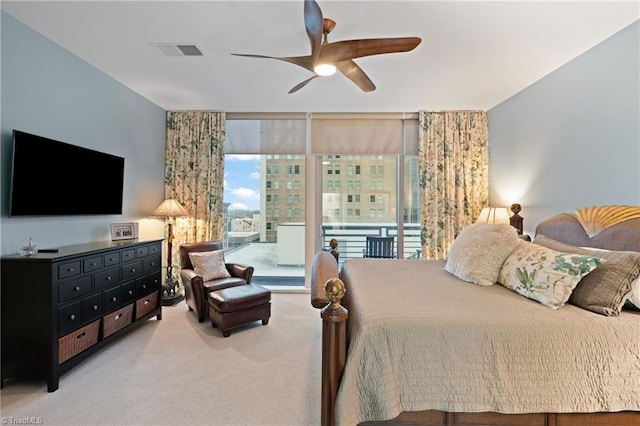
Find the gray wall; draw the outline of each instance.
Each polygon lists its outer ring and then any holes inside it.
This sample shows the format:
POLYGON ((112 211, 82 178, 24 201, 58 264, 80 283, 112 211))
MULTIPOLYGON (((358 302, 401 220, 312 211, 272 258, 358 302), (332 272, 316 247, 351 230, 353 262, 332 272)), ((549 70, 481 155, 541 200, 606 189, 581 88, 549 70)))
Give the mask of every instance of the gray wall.
POLYGON ((164 232, 162 221, 147 217, 164 199, 164 186, 165 111, 2 11, 1 16, 1 121, 0 147, 1 209, 0 213, 1 254, 15 253, 31 237, 38 246, 43 248, 110 239, 110 222, 140 222, 140 237, 162 237, 164 232), (125 174, 123 208, 123 215, 62 217, 8 218, 11 153, 11 136, 13 128, 93 149, 125 157, 125 174))
POLYGON ((571 212, 581 207, 611 204, 640 205, 640 25, 637 21, 532 85, 488 111, 490 150, 490 199, 492 205, 509 205, 514 202, 521 202, 526 232, 533 235, 536 225, 545 218, 560 212, 571 212))

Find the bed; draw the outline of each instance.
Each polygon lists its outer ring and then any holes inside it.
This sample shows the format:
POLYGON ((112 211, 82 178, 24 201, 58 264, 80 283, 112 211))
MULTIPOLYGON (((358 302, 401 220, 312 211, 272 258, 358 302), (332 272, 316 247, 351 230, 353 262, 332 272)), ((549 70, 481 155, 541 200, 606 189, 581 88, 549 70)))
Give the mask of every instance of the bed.
MULTIPOLYGON (((348 259, 339 271, 337 261, 328 252, 318 252, 314 258, 311 283, 311 303, 320 309, 323 322, 322 425, 424 424, 430 425, 640 425, 640 311, 624 308, 613 314, 598 313, 569 302, 553 309, 500 284, 478 285, 462 280, 445 270, 445 260, 348 259)), ((544 244, 545 238, 555 244, 640 253, 640 217, 631 216, 605 226, 585 226, 575 214, 562 213, 539 224, 532 244, 544 244)), ((639 266, 634 266, 631 273, 637 275, 639 266)))

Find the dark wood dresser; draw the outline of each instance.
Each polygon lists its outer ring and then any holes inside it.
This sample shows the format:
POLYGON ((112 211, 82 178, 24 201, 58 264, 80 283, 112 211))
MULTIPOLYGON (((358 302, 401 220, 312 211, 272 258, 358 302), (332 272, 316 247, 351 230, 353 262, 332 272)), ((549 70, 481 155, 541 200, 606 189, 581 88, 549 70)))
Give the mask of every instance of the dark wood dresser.
POLYGON ((146 240, 104 241, 61 247, 54 253, 41 253, 23 258, 19 254, 3 256, 1 260, 1 387, 7 378, 32 377, 46 380, 49 393, 57 390, 60 376, 106 345, 155 316, 159 321, 162 317, 161 290, 161 269, 162 239, 146 240))

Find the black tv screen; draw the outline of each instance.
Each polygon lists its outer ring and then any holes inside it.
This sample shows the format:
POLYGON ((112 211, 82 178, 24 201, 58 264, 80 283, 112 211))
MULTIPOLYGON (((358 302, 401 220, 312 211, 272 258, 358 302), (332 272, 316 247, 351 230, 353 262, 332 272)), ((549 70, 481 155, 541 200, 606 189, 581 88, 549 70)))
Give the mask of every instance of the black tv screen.
POLYGON ((124 171, 124 158, 17 130, 13 130, 13 141, 12 170, 9 216, 44 216, 122 214, 124 171))

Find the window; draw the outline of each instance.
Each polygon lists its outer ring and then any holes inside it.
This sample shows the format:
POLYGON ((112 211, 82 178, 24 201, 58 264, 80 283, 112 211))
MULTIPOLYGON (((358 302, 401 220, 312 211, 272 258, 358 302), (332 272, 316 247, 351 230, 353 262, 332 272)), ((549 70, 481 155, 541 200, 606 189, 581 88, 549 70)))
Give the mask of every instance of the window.
POLYGON ((376 200, 376 196, 374 195, 370 195, 370 201, 371 203, 375 203, 376 200))
MULTIPOLYGON (((277 113, 270 116, 283 118, 255 119, 262 114, 227 113, 225 152, 228 158, 237 154, 258 159, 255 168, 246 167, 253 163, 242 162, 247 180, 231 180, 227 178, 228 169, 225 164, 225 204, 229 210, 224 219, 228 221, 240 206, 250 206, 249 201, 226 199, 232 193, 249 197, 257 203, 257 207, 242 211, 245 217, 254 219, 254 227, 261 242, 276 243, 278 222, 305 223, 308 218, 321 218, 322 224, 306 223, 305 237, 317 238, 320 232, 325 245, 331 236, 329 229, 334 229, 342 247, 341 260, 360 255, 357 249, 349 251, 348 247, 358 247, 360 242, 348 235, 361 234, 361 226, 369 227, 369 232, 377 226, 383 226, 389 229, 379 231, 398 235, 398 251, 406 257, 416 249, 407 251, 407 238, 415 238, 419 248, 419 199, 417 165, 417 144, 418 126, 413 113, 409 119, 376 116, 363 118, 359 113, 350 118, 343 114, 303 114, 277 113), (318 214, 305 212, 305 192, 308 188, 316 198, 312 203, 318 214), (247 191, 250 174, 258 184, 254 193, 247 191), (415 144, 415 148, 406 148, 392 140, 408 141, 415 144), (387 123, 394 122, 399 125, 390 132, 387 123), (338 227, 324 227, 325 222, 339 223, 338 227), (416 122, 411 128, 404 128, 406 122, 416 122), (337 125, 327 122, 334 119, 341 121, 337 125), (307 181, 319 177, 324 182, 307 181), (304 153, 311 153, 313 160, 305 156, 304 153), (404 212, 404 216, 397 217, 396 212, 404 212), (311 174, 305 169, 312 164, 311 174), (348 178, 340 179, 346 174, 348 178)), ((306 246, 301 239, 298 252, 304 254, 306 246)), ((225 232, 230 229, 225 221, 225 232)))

